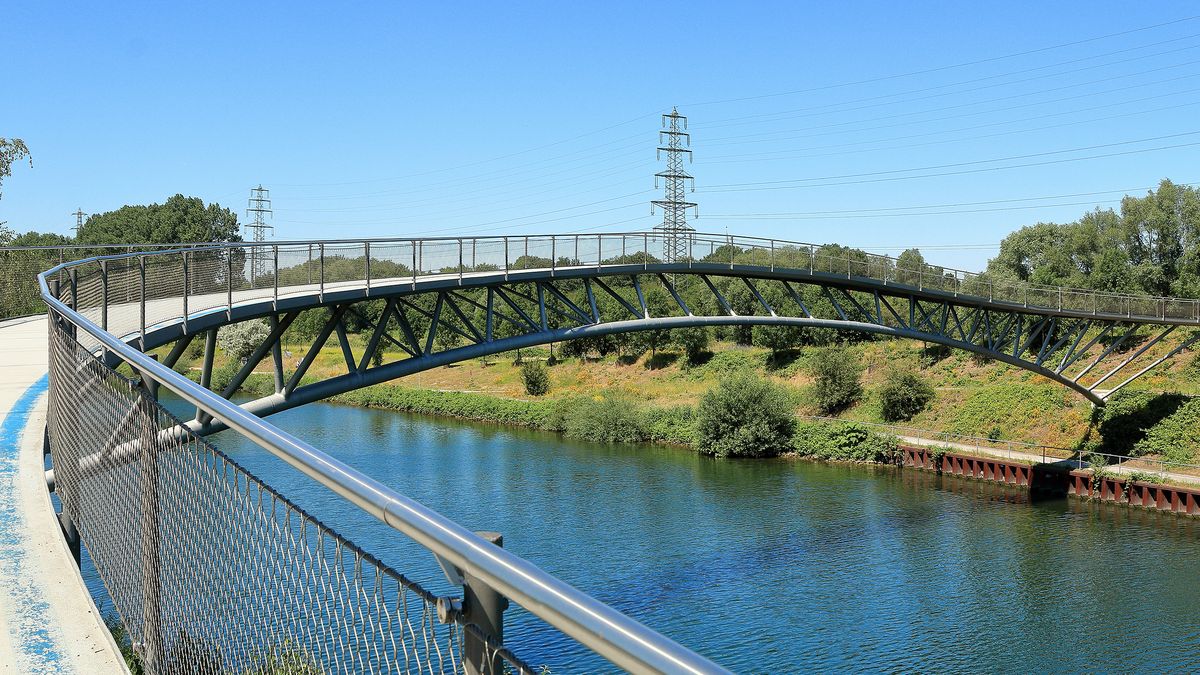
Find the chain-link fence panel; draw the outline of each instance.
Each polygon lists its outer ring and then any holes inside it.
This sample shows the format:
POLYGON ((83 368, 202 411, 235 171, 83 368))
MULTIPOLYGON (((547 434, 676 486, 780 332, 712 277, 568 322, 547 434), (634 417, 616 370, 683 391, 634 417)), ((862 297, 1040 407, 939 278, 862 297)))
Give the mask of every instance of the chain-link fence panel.
MULTIPOLYGON (((141 666, 150 673, 449 673, 461 671, 464 631, 462 617, 451 612, 446 624, 437 619, 437 597, 316 520, 202 439, 181 430, 180 423, 139 385, 103 365, 73 338, 71 328, 52 317, 50 333, 51 382, 48 424, 56 484, 65 515, 75 525, 133 642, 141 666)), ((530 672, 528 667, 505 649, 488 645, 499 671, 530 672)))

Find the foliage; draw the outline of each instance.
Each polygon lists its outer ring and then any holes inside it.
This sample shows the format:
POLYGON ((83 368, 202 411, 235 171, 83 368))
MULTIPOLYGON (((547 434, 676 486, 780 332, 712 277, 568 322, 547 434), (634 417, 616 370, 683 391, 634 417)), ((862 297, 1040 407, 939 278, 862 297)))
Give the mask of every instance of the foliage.
POLYGON ((1069 224, 1037 223, 1010 234, 1002 241, 999 255, 988 263, 988 272, 999 278, 1018 279, 1045 285, 1061 285, 1117 292, 1133 292, 1194 297, 1200 289, 1200 249, 1195 245, 1200 239, 1200 189, 1163 180, 1157 189, 1140 198, 1126 195, 1118 212, 1098 209, 1069 224))
POLYGON ((1200 399, 1192 399, 1181 405, 1167 417, 1148 431, 1145 435, 1134 447, 1133 455, 1158 455, 1171 462, 1191 463, 1195 461, 1197 448, 1200 447, 1200 399))
POLYGON ((549 392, 550 384, 549 375, 546 367, 543 363, 536 361, 527 361, 521 367, 521 378, 526 394, 533 396, 541 396, 549 392))
MULTIPOLYGON (((33 164, 28 148, 22 139, 17 138, 9 139, 0 137, 0 188, 2 188, 3 180, 11 175, 11 165, 27 158, 31 169, 33 164)), ((0 191, 0 197, 2 197, 2 191, 0 191)))
POLYGON ((253 665, 246 671, 246 675, 319 675, 323 672, 318 662, 312 657, 300 649, 293 647, 289 641, 283 645, 260 651, 253 656, 253 665))
POLYGON ((1093 421, 1099 431, 1101 440, 1098 451, 1118 455, 1143 454, 1147 446, 1140 445, 1148 431, 1175 413, 1188 400, 1183 395, 1170 393, 1154 393, 1143 391, 1123 389, 1109 398, 1104 406, 1094 410, 1093 421))
POLYGON ((791 440, 796 421, 792 404, 787 394, 780 386, 754 375, 744 374, 725 379, 703 397, 699 406, 696 437, 698 451, 708 455, 757 457, 778 455, 791 449, 791 440))
POLYGON ((132 675, 142 675, 145 671, 139 655, 134 650, 130 634, 118 615, 114 612, 105 615, 103 620, 119 650, 123 660, 132 675))
POLYGON ((703 371, 700 375, 718 378, 752 372, 761 366, 761 360, 748 352, 736 349, 717 352, 703 367, 703 371))
POLYGON ((229 358, 239 363, 244 363, 252 354, 266 339, 270 333, 270 328, 265 320, 258 319, 240 322, 228 325, 221 328, 218 333, 218 344, 229 358))
POLYGON ((995 436, 994 440, 998 440, 1006 429, 1011 429, 1016 420, 1050 420, 1058 418, 1071 404, 1070 394, 1055 384, 1000 381, 984 387, 973 388, 967 396, 950 411, 951 416, 944 430, 952 433, 971 436, 995 436))
POLYGON ((810 367, 815 379, 812 389, 813 398, 819 409, 826 414, 840 411, 861 398, 862 392, 861 376, 862 368, 855 355, 849 349, 833 347, 823 349, 810 359, 810 367))
POLYGON ((934 388, 923 378, 914 372, 892 369, 887 375, 878 392, 880 400, 881 415, 887 422, 905 421, 910 420, 926 408, 935 395, 934 388))
POLYGON ((645 414, 633 400, 619 395, 600 396, 561 401, 559 413, 563 433, 570 437, 597 443, 635 443, 650 440, 645 414))
POLYGON ((702 326, 675 329, 672 333, 672 339, 683 351, 686 365, 697 365, 704 354, 708 352, 710 339, 710 332, 706 327, 702 326))
POLYGON ((691 446, 696 442, 697 411, 695 407, 687 405, 668 407, 647 407, 644 413, 645 426, 650 440, 667 443, 691 446))
POLYGON ((899 455, 899 447, 895 438, 877 433, 862 425, 852 422, 837 422, 833 423, 809 421, 801 421, 796 424, 793 440, 793 445, 798 453, 820 459, 846 461, 880 463, 897 463, 899 455))
POLYGON ((199 197, 186 197, 178 193, 160 204, 125 206, 114 211, 89 216, 78 234, 79 243, 88 244, 206 242, 241 241, 237 216, 230 210, 215 203, 206 205, 199 197))
POLYGON ((341 394, 333 399, 337 402, 398 411, 460 418, 477 421, 555 430, 550 422, 553 404, 549 402, 514 400, 473 393, 457 392, 446 392, 409 388, 385 384, 341 394))
POLYGON ((1128 474, 1128 485, 1137 482, 1156 484, 1160 484, 1164 482, 1163 478, 1159 475, 1154 473, 1142 471, 1133 471, 1128 474))

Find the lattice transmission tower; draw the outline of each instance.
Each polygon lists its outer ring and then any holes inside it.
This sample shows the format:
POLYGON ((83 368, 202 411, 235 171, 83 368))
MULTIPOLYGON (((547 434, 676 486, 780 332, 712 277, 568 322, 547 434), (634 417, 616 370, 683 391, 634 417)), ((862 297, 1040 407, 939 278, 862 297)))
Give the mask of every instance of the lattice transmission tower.
POLYGON ((698 216, 697 204, 686 200, 687 184, 691 180, 691 190, 694 191, 694 179, 684 168, 684 154, 691 162, 690 135, 687 131, 687 117, 679 114, 676 107, 671 113, 662 115, 662 128, 659 132, 659 146, 656 153, 660 160, 665 152, 667 164, 666 170, 655 174, 655 187, 658 188, 659 178, 663 178, 665 185, 664 199, 652 200, 652 215, 656 207, 661 207, 664 215, 662 223, 652 229, 662 233, 664 262, 673 263, 690 257, 694 230, 687 222, 687 212, 690 208, 698 216))
MULTIPOLYGON (((266 223, 266 218, 273 216, 269 191, 260 184, 257 188, 252 188, 246 213, 253 220, 245 225, 249 241, 258 243, 265 241, 268 229, 273 233, 274 227, 266 223)), ((261 273, 265 273, 268 267, 267 262, 267 253, 264 247, 253 247, 251 254, 251 280, 257 279, 261 273)))
POLYGON ((75 232, 75 237, 77 240, 84 223, 84 219, 88 214, 84 213, 81 208, 77 208, 77 211, 71 214, 76 217, 76 224, 73 228, 75 232))

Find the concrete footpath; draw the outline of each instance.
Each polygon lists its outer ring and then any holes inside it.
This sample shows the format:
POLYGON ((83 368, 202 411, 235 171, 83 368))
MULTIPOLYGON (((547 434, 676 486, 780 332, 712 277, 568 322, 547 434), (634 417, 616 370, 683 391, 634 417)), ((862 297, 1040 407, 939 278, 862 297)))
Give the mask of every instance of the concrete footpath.
POLYGON ((58 526, 44 480, 43 433, 45 422, 47 378, 47 330, 45 317, 0 322, 0 673, 128 673, 126 667, 85 586, 58 526))

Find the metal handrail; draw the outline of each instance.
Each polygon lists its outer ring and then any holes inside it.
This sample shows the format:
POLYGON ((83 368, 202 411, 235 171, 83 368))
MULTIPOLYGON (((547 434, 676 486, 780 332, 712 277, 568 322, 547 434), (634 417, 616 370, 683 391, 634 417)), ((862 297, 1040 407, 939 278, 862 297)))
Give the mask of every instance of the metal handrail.
POLYGON ((725 669, 549 574, 519 556, 491 544, 460 525, 259 418, 152 359, 101 328, 56 298, 50 291, 46 277, 58 269, 38 274, 41 296, 53 313, 91 335, 106 350, 118 356, 143 376, 181 397, 327 488, 518 604, 617 666, 633 672, 726 673, 725 669))
MULTIPOLYGON (((964 283, 974 280, 987 284, 987 297, 994 302, 1053 311, 1087 311, 1064 307, 1064 298, 1089 298, 1093 315, 1188 320, 1200 326, 1200 299, 1107 292, 1060 286, 1040 286, 1017 280, 997 279, 986 273, 978 273, 924 263, 920 269, 898 267, 898 259, 890 256, 861 252, 862 258, 821 256, 817 253, 826 245, 778 239, 695 232, 687 235, 692 243, 710 244, 714 249, 721 246, 742 246, 770 253, 772 269, 777 253, 785 249, 808 250, 812 261, 835 260, 840 264, 845 261, 845 277, 871 278, 888 283, 925 287, 927 279, 938 284, 930 290, 960 293, 964 283), (1020 290, 1023 300, 991 298, 992 293, 997 289, 1020 290), (1126 312, 1100 311, 1100 300, 1126 304, 1126 312), (1134 312, 1129 303, 1154 302, 1155 314, 1134 312), (1168 316, 1167 307, 1181 304, 1191 308, 1184 316, 1168 316), (1056 303, 1029 302, 1031 293, 1056 298, 1056 303), (897 276, 916 276, 917 281, 900 281, 897 276), (879 266, 882 274, 872 275, 872 266, 879 266), (941 288, 942 283, 953 280, 952 288, 941 288)), ((391 237, 347 239, 286 240, 266 242, 219 242, 200 244, 124 245, 77 245, 58 247, 20 247, 0 248, 0 252, 5 251, 65 248, 92 249, 102 248, 173 247, 154 251, 139 251, 90 257, 82 261, 65 262, 47 272, 54 272, 83 263, 132 257, 180 254, 186 251, 240 249, 274 249, 291 246, 322 246, 388 244, 411 244, 457 242, 460 253, 477 248, 482 241, 508 246, 515 241, 571 239, 603 242, 631 237, 642 242, 641 246, 622 254, 650 253, 649 242, 657 242, 662 233, 635 231, 588 234, 538 234, 510 236, 401 238, 391 237)), ((810 264, 810 271, 821 273, 814 264, 810 264)), ((557 267, 557 260, 551 260, 550 270, 557 267)), ((970 293, 983 298, 983 293, 970 293)), ((731 256, 729 265, 736 265, 731 256)))

